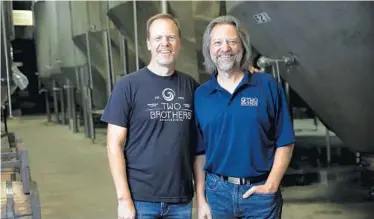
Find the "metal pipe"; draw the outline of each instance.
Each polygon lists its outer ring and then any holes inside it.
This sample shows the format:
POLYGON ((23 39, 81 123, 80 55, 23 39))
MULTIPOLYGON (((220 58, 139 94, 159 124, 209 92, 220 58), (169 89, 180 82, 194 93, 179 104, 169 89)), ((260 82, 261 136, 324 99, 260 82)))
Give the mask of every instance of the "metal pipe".
POLYGON ((72 110, 71 93, 71 89, 70 80, 68 79, 66 79, 66 86, 64 87, 66 90, 67 106, 67 111, 68 123, 69 129, 72 129, 72 110))
POLYGON ((75 87, 72 86, 71 89, 71 103, 72 109, 71 113, 72 117, 72 123, 73 131, 74 133, 78 132, 78 124, 76 112, 75 101, 75 97, 76 93, 75 91, 75 87))
POLYGON ((161 0, 161 12, 164 13, 168 13, 168 9, 167 0, 161 0))
POLYGON ((46 105, 46 110, 48 123, 49 122, 53 121, 51 119, 50 105, 49 100, 48 91, 47 88, 44 92, 45 101, 46 105))
POLYGON ((130 72, 129 58, 128 45, 128 44, 124 36, 123 35, 124 49, 125 59, 124 57, 125 64, 124 62, 125 66, 125 74, 131 73, 130 72))
POLYGON ((52 84, 53 82, 53 96, 54 106, 55 118, 55 122, 58 123, 59 123, 59 118, 58 107, 58 103, 57 96, 58 88, 56 86, 56 82, 53 78, 52 84))
POLYGON ((277 61, 274 63, 276 64, 276 68, 277 78, 278 83, 281 83, 280 73, 279 66, 279 62, 277 61))
POLYGON ((9 58, 8 47, 9 45, 7 41, 8 37, 6 30, 5 21, 5 15, 4 2, 2 2, 2 22, 3 40, 3 44, 4 48, 6 69, 7 81, 8 102, 9 118, 13 117, 12 112, 11 94, 10 81, 10 73, 9 58))
MULTIPOLYGON (((92 110, 92 96, 93 84, 91 60, 90 43, 89 37, 89 33, 87 30, 86 34, 86 38, 87 56, 87 74, 89 82, 89 86, 84 86, 84 89, 83 89, 87 99, 84 101, 85 109, 85 119, 86 117, 85 130, 86 136, 92 138, 93 127, 92 110)), ((84 69, 82 68, 83 71, 82 74, 85 82, 86 77, 84 77, 85 73, 84 69)), ((83 84, 85 85, 84 81, 83 84)))
POLYGON ((119 32, 120 44, 121 52, 122 56, 121 60, 123 67, 123 74, 127 74, 127 53, 126 42, 125 37, 121 34, 123 33, 119 32))
POLYGON ((134 29, 135 45, 135 50, 136 66, 136 70, 139 70, 139 53, 138 42, 137 21, 138 23, 137 18, 137 13, 136 2, 137 1, 133 0, 133 13, 134 25, 134 29))
POLYGON ((38 86, 37 84, 38 90, 38 92, 40 92, 42 83, 41 82, 40 78, 39 74, 40 76, 39 72, 35 72, 35 74, 38 80, 37 81, 38 86))
POLYGON ((64 94, 63 85, 61 89, 60 87, 60 99, 61 115, 61 122, 64 126, 66 123, 66 118, 65 109, 64 98, 64 94))
POLYGON ((87 113, 88 119, 89 137, 93 140, 95 139, 94 126, 93 122, 92 105, 92 89, 88 89, 87 92, 87 113))
POLYGON ((276 72, 275 67, 276 66, 272 65, 272 74, 273 78, 276 78, 276 72))
POLYGON ((81 102, 83 114, 84 127, 85 135, 87 138, 89 134, 88 126, 87 105, 86 88, 85 83, 84 70, 82 66, 79 70, 80 72, 80 82, 81 88, 80 87, 81 95, 81 102))
POLYGON ((87 31, 85 35, 86 35, 86 42, 87 58, 88 65, 89 81, 89 86, 92 90, 93 88, 93 84, 92 73, 91 64, 90 47, 89 32, 87 31))
MULTIPOLYGON (((77 91, 82 92, 81 86, 81 80, 79 76, 79 67, 75 67, 77 85, 75 90, 74 86, 73 89, 73 100, 72 100, 74 104, 74 108, 73 112, 74 118, 73 116, 74 122, 74 128, 76 128, 77 129, 73 131, 75 132, 79 132, 80 120, 80 114, 77 115, 75 105, 75 96, 77 92, 77 91)), ((83 106, 81 100, 81 104, 80 108, 84 107, 83 106)))
POLYGON ((109 95, 110 94, 113 87, 114 75, 113 58, 112 52, 111 39, 110 31, 108 28, 107 33, 107 39, 108 53, 109 67, 108 76, 109 82, 110 88, 109 86, 110 91, 109 95))
POLYGON ((330 165, 331 163, 331 151, 330 136, 330 132, 326 127, 326 149, 327 161, 327 165, 330 165))
MULTIPOLYGON (((108 17, 106 16, 105 16, 107 23, 107 32, 108 36, 107 37, 108 53, 109 67, 110 71, 108 72, 110 83, 110 90, 112 90, 114 81, 114 68, 113 59, 112 48, 110 28, 110 21, 108 17)), ((110 8, 109 5, 109 0, 107 3, 107 10, 108 12, 110 8)), ((109 98, 109 95, 108 96, 109 98)))
POLYGON ((79 72, 79 67, 75 67, 75 71, 76 75, 75 75, 76 77, 76 81, 77 89, 79 89, 80 82, 81 80, 79 72))
POLYGON ((103 31, 103 41, 106 54, 105 53, 106 60, 105 58, 107 70, 107 81, 106 79, 107 85, 107 96, 109 97, 111 93, 112 89, 111 88, 111 73, 109 55, 108 37, 108 33, 107 31, 103 31))
POLYGON ((95 138, 95 133, 93 120, 92 107, 91 97, 91 93, 89 91, 88 95, 88 99, 87 97, 88 102, 89 103, 87 103, 89 107, 88 108, 88 120, 89 132, 89 136, 93 141, 95 138))

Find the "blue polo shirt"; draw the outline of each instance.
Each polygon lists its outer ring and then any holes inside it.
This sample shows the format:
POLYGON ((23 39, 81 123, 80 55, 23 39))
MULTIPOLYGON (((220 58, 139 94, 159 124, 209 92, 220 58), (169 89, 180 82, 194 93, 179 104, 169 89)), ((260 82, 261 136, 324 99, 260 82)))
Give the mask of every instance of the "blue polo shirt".
POLYGON ((196 122, 203 138, 203 142, 198 149, 197 153, 205 152, 206 158, 205 171, 227 176, 242 177, 258 176, 267 173, 271 170, 274 158, 276 148, 289 145, 295 142, 294 132, 286 98, 284 91, 281 85, 276 82, 270 74, 266 73, 259 73, 251 74, 245 71, 245 75, 233 94, 231 94, 220 86, 217 81, 215 75, 208 81, 196 89, 195 94, 195 106, 196 122))

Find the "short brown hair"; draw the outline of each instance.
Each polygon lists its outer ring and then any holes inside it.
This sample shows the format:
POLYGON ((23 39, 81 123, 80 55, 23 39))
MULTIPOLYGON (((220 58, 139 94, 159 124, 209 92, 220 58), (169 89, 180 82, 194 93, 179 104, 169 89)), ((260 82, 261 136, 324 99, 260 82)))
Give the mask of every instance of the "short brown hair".
POLYGON ((173 21, 176 25, 178 29, 178 33, 179 37, 181 36, 181 32, 179 23, 176 18, 175 19, 172 15, 164 13, 160 13, 153 16, 147 20, 147 27, 146 25, 147 31, 147 38, 148 40, 150 36, 150 32, 149 32, 151 24, 156 20, 159 19, 168 19, 173 21))

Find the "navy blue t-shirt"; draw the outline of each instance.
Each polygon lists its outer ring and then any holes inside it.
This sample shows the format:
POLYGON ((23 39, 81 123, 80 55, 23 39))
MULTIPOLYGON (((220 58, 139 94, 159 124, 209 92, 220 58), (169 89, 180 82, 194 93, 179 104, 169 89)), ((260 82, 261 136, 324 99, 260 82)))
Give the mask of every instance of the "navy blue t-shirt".
POLYGON ((246 72, 242 80, 235 90, 233 94, 231 94, 219 85, 214 74, 209 81, 201 85, 195 92, 195 111, 197 124, 202 134, 204 144, 199 145, 206 148, 199 148, 197 152, 205 151, 206 157, 206 163, 204 169, 207 171, 226 176, 239 177, 245 177, 256 176, 269 173, 272 167, 276 148, 289 145, 295 142, 295 138, 286 98, 282 86, 275 81, 270 74, 264 73, 260 73, 250 74, 246 72))
POLYGON ((177 72, 170 76, 159 76, 150 71, 146 66, 138 71, 125 76, 117 82, 111 94, 103 114, 102 121, 119 126, 127 128, 128 132, 124 150, 129 185, 133 200, 140 201, 163 202, 176 203, 189 201, 193 198, 192 169, 196 146, 196 131, 194 117, 193 95, 198 83, 190 76, 177 72))

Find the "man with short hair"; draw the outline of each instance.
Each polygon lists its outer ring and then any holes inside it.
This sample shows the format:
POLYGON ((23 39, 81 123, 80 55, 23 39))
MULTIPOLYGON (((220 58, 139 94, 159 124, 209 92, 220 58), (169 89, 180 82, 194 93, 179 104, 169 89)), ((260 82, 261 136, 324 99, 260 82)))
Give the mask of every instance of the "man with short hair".
POLYGON ((107 150, 111 172, 115 186, 118 202, 118 218, 125 219, 132 218, 165 218, 186 219, 191 218, 192 211, 193 185, 193 162, 195 157, 196 141, 196 130, 193 109, 193 97, 195 89, 198 85, 192 77, 175 70, 175 61, 181 47, 180 40, 180 31, 178 23, 170 14, 158 14, 149 19, 147 23, 147 47, 151 54, 151 61, 147 66, 136 72, 126 75, 117 82, 112 92, 101 119, 108 123, 107 138, 107 150))
POLYGON ((250 73, 246 70, 249 65, 251 53, 248 34, 242 29, 238 20, 231 16, 221 16, 210 22, 206 29, 203 39, 203 49, 204 62, 207 72, 213 73, 211 79, 195 90, 195 107, 196 121, 205 145, 197 151, 202 155, 197 156, 195 178, 199 219, 208 218, 220 219, 243 218, 281 218, 281 213, 283 200, 279 188, 282 179, 291 159, 295 140, 294 133, 285 95, 282 87, 268 73, 250 73))

